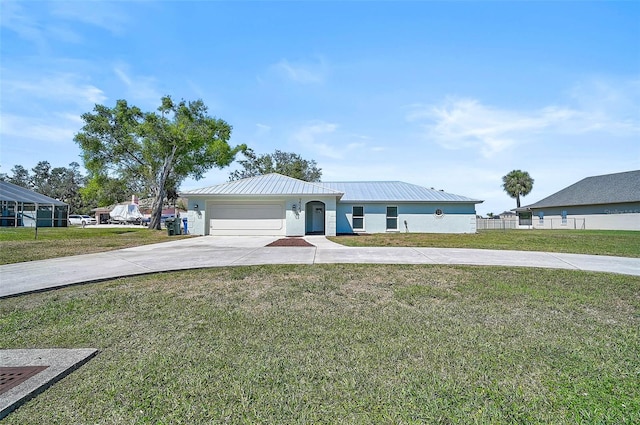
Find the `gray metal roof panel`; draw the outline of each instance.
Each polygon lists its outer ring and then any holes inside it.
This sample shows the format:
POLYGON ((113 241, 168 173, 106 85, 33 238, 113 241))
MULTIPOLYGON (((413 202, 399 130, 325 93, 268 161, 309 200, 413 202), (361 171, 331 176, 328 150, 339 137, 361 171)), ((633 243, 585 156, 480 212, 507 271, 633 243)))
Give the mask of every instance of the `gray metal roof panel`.
POLYGON ((62 206, 66 206, 67 204, 63 202, 28 189, 5 181, 0 181, 0 201, 34 203, 51 205, 62 206))
POLYGON ((370 181, 368 182, 322 182, 322 185, 344 193, 341 202, 450 202, 481 203, 483 201, 449 193, 412 184, 399 181, 370 181))
POLYGON ((640 202, 640 170, 612 174, 588 177, 553 194, 535 203, 522 207, 523 209, 532 208, 544 208, 577 205, 607 204, 618 203, 640 202))
POLYGON ((271 174, 263 175, 224 183, 199 189, 184 191, 180 192, 180 196, 209 195, 254 196, 297 195, 328 195, 341 196, 342 192, 325 187, 323 183, 311 183, 275 173, 271 174))

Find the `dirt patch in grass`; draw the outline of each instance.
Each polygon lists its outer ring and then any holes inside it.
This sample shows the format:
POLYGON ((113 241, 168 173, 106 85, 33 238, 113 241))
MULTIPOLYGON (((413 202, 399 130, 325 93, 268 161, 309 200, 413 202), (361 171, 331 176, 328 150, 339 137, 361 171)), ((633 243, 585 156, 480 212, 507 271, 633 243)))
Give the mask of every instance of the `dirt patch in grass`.
POLYGON ((301 238, 291 237, 293 238, 285 238, 277 240, 265 246, 272 247, 314 247, 314 245, 301 238))

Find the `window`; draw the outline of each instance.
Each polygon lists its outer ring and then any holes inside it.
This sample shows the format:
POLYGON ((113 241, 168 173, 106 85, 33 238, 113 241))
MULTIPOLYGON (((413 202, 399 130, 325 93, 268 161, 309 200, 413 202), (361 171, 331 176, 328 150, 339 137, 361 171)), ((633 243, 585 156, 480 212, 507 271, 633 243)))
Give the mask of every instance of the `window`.
POLYGON ((518 212, 519 221, 519 225, 531 225, 533 224, 532 217, 532 213, 530 212, 520 212, 519 214, 518 212))
POLYGON ((561 213, 561 221, 562 225, 566 225, 567 223, 567 211, 565 210, 564 209, 561 213))
POLYGON ((352 226, 353 230, 364 230, 364 207, 362 206, 353 206, 352 209, 352 226))
POLYGON ((538 214, 539 220, 539 224, 542 225, 544 224, 544 212, 539 212, 538 214))
POLYGON ((395 206, 387 206, 386 209, 386 230, 398 230, 398 208, 395 206))
POLYGON ((444 213, 443 213, 442 209, 439 208, 435 210, 435 215, 438 217, 442 217, 444 213))

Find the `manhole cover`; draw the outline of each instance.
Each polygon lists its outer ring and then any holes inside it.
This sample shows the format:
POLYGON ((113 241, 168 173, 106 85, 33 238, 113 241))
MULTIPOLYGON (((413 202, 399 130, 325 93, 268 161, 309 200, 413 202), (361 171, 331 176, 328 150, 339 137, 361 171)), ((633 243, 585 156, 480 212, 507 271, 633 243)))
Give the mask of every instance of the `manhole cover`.
POLYGON ((46 369, 49 366, 26 366, 24 367, 0 367, 0 394, 4 393, 42 371, 46 369))

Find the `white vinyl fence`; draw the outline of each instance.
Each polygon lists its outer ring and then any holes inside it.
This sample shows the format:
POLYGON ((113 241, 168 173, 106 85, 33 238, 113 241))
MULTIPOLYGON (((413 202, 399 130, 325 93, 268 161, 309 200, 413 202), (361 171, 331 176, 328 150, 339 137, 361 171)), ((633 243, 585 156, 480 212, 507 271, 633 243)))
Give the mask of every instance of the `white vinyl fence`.
POLYGON ((533 217, 533 218, 523 223, 519 223, 517 218, 511 219, 499 219, 477 218, 477 230, 495 230, 524 229, 528 228, 533 229, 560 229, 579 230, 586 229, 586 218, 549 218, 545 217, 542 221, 537 217, 533 217))
POLYGON ((495 230, 518 229, 518 222, 517 218, 509 219, 499 219, 477 218, 477 230, 495 230))

